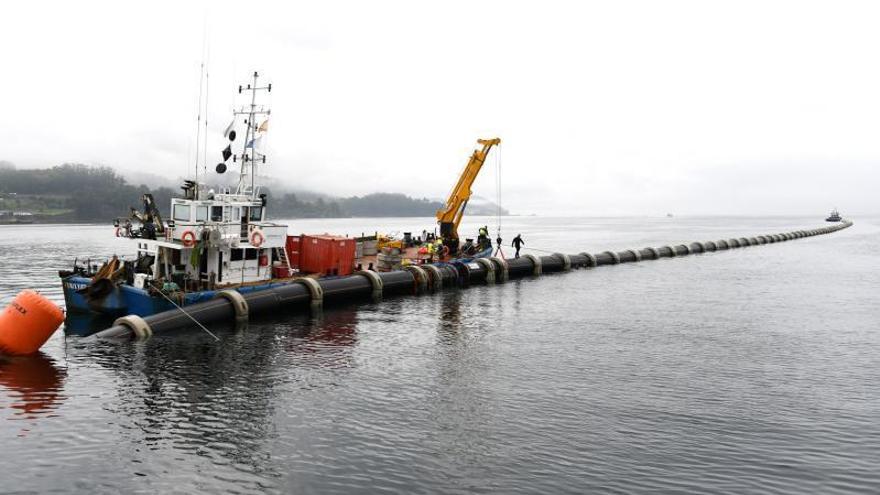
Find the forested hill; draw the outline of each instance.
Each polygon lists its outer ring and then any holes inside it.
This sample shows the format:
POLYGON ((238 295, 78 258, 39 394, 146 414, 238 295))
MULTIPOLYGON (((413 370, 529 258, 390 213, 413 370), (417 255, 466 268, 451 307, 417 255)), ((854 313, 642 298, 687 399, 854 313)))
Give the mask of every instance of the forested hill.
MULTIPOLYGON (((144 185, 131 185, 112 168, 72 164, 66 164, 46 169, 19 169, 9 166, 0 167, 0 210, 25 211, 33 213, 37 222, 110 222, 114 218, 128 216, 129 207, 141 208, 140 197, 145 193, 152 193, 163 215, 167 215, 171 197, 181 192, 168 187, 150 188, 144 185)), ((442 203, 425 199, 416 199, 402 194, 376 193, 358 197, 303 200, 294 193, 264 190, 268 194, 270 215, 275 218, 424 216, 433 216, 442 203)))

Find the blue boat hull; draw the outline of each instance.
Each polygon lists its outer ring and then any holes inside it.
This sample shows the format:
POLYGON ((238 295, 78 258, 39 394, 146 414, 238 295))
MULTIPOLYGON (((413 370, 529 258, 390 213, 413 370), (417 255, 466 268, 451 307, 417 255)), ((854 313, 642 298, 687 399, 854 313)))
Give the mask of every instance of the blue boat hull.
MULTIPOLYGON (((89 300, 83 292, 93 283, 90 278, 74 276, 62 278, 62 284, 68 313, 95 313, 113 316, 130 315, 147 316, 175 308, 173 304, 160 295, 152 295, 146 290, 123 284, 116 287, 106 296, 98 300, 89 300)), ((176 305, 185 306, 213 299, 218 291, 212 290, 188 292, 174 301, 176 305)), ((291 283, 290 280, 236 288, 238 292, 245 294, 291 283)))

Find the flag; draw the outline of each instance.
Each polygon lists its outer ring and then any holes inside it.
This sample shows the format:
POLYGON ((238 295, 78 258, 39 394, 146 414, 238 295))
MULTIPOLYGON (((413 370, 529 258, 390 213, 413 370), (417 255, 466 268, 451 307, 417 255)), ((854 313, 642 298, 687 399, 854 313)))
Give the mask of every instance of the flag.
POLYGON ((255 149, 261 149, 262 137, 263 136, 253 139, 248 143, 246 147, 248 148, 255 149))
POLYGON ((232 154, 231 147, 231 145, 227 145, 227 147, 222 151, 223 161, 227 161, 232 154))
POLYGON ((263 123, 262 122, 258 128, 258 132, 267 132, 268 128, 268 119, 265 119, 263 123))
POLYGON ((233 129, 233 128, 235 121, 234 117, 233 119, 224 131, 223 135, 224 137, 228 137, 231 131, 232 133, 233 129))

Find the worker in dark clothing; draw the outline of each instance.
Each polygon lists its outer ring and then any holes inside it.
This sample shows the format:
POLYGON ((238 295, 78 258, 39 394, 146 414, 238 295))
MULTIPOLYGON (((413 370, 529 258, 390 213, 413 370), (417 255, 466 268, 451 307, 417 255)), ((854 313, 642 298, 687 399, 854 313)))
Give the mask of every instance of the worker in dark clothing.
POLYGON ((525 245, 525 243, 521 237, 521 234, 517 234, 517 236, 513 239, 512 243, 512 247, 514 247, 516 251, 515 254, 515 258, 519 258, 519 254, 520 252, 521 246, 525 245))

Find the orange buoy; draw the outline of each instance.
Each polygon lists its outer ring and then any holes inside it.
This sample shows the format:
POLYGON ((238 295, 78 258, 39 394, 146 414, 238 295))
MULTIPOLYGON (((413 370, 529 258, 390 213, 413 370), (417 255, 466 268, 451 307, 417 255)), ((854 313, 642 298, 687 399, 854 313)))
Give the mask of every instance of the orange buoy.
POLYGON ((55 304, 33 290, 25 290, 18 294, 4 311, 0 315, 0 353, 10 355, 26 355, 35 353, 48 339, 60 325, 64 319, 63 311, 55 304))

